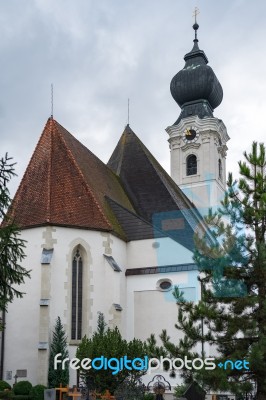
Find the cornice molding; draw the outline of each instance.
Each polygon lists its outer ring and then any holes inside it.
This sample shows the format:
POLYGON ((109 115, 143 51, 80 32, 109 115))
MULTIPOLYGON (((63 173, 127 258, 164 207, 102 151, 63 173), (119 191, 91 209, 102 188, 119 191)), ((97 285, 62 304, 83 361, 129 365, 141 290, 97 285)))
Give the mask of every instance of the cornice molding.
POLYGON ((196 127, 200 132, 217 132, 220 136, 223 143, 226 143, 230 138, 227 132, 226 126, 224 124, 222 120, 215 118, 207 118, 201 119, 197 116, 193 116, 181 120, 177 125, 173 125, 166 128, 166 131, 169 135, 169 142, 171 142, 173 138, 177 137, 182 136, 183 132, 192 125, 196 127))

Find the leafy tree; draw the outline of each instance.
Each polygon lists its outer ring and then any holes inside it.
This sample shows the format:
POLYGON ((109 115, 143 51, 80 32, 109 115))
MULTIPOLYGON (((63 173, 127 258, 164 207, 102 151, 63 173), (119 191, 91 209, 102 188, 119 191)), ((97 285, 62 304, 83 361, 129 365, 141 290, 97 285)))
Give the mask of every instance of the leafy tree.
POLYGON ((265 146, 254 142, 250 154, 244 153, 245 160, 239 162, 240 178, 237 182, 229 173, 228 190, 217 213, 210 210, 205 220, 209 229, 204 236, 196 235, 194 258, 201 271, 199 279, 202 286, 201 300, 197 303, 185 302, 182 291, 176 288, 174 293, 178 306, 178 321, 175 327, 184 333, 184 338, 174 345, 164 330, 161 336, 164 346, 170 356, 192 359, 205 356, 204 345, 209 342, 217 367, 213 370, 183 370, 182 375, 186 383, 194 379, 208 389, 230 391, 239 395, 253 390, 259 400, 266 398, 266 265, 266 154, 265 146), (249 369, 233 369, 231 364, 225 369, 225 360, 247 360, 249 369))
POLYGON ((16 298, 21 298, 25 294, 13 286, 24 283, 24 278, 30 277, 30 271, 28 271, 20 265, 25 256, 24 250, 25 246, 25 241, 20 238, 20 231, 14 222, 12 214, 10 193, 8 188, 8 184, 12 177, 16 175, 14 169, 15 163, 11 162, 12 159, 6 154, 6 156, 0 159, 0 223, 2 222, 0 229, 0 310, 7 310, 7 304, 11 302, 16 298))
MULTIPOLYGON (((146 354, 146 344, 136 338, 129 342, 123 339, 117 327, 113 329, 107 327, 102 313, 99 313, 97 330, 93 334, 91 338, 85 336, 78 347, 76 357, 81 360, 88 358, 92 360, 102 356, 108 359, 113 358, 119 359, 125 356, 130 360, 137 358, 143 359, 146 354)), ((107 389, 113 394, 116 388, 118 388, 126 379, 130 380, 131 384, 138 381, 138 380, 146 371, 129 370, 125 368, 117 373, 112 375, 113 369, 103 369, 98 370, 91 368, 90 370, 81 368, 80 371, 80 376, 90 390, 95 388, 99 392, 104 393, 107 389)))
POLYGON ((65 364, 64 369, 62 369, 62 363, 57 364, 57 369, 54 369, 54 358, 57 354, 61 353, 62 354, 60 358, 62 360, 69 357, 67 346, 67 337, 62 324, 59 316, 56 321, 55 327, 53 333, 52 341, 50 347, 49 367, 48 376, 48 384, 50 388, 60 387, 59 386, 61 383, 63 387, 64 386, 68 385, 69 381, 69 364, 67 361, 65 364))

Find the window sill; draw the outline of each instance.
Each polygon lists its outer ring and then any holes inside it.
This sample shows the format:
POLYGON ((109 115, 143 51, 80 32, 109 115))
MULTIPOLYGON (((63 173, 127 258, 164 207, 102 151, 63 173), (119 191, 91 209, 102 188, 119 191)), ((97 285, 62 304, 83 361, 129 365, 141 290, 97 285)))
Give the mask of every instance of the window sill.
POLYGON ((196 173, 197 174, 187 175, 186 174, 185 178, 196 177, 200 177, 200 174, 196 173))

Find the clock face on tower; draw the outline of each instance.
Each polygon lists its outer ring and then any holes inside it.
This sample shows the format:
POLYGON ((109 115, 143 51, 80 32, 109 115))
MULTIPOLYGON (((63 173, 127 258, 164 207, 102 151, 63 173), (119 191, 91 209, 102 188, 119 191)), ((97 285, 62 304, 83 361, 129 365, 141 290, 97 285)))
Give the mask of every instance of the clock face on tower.
POLYGON ((196 142, 199 136, 199 132, 197 128, 192 126, 187 128, 186 128, 183 134, 183 139, 185 143, 187 143, 196 142))

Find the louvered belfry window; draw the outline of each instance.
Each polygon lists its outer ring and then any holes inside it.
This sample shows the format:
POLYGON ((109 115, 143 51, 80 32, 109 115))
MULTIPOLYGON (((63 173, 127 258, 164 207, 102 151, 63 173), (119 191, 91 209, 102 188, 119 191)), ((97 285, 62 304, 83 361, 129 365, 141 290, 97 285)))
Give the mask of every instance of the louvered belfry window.
POLYGON ((82 286, 83 264, 82 259, 80 254, 79 249, 77 249, 72 262, 72 304, 71 327, 71 340, 81 340, 82 334, 82 286))
POLYGON ((188 156, 186 162, 186 172, 187 176, 192 175, 193 175, 197 174, 197 159, 196 155, 192 154, 188 156))
POLYGON ((219 178, 222 179, 222 163, 220 158, 218 161, 218 168, 219 174, 219 178))

